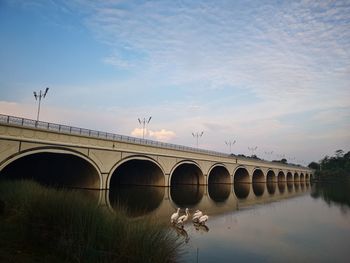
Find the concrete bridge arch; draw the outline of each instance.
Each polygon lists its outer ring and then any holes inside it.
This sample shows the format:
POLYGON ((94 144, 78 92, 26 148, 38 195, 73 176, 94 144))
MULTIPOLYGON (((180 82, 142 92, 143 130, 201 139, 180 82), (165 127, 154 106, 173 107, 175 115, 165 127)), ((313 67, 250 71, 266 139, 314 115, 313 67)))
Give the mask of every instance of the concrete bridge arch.
POLYGON ((46 184, 63 186, 76 188, 103 189, 103 179, 101 171, 98 165, 90 158, 82 152, 68 148, 62 147, 47 147, 35 147, 26 149, 13 154, 4 160, 0 165, 0 176, 10 177, 20 179, 30 178, 42 183, 46 184))
POLYGON ((206 183, 205 176, 201 167, 196 161, 192 160, 183 160, 175 164, 170 173, 168 186, 172 186, 180 184, 195 185, 203 185, 206 183))
POLYGON ((206 184, 228 184, 232 183, 231 174, 230 176, 229 170, 224 163, 215 163, 215 164, 211 166, 207 174, 207 180, 206 184))
POLYGON ((233 175, 233 183, 250 183, 252 182, 252 178, 251 174, 246 166, 242 165, 239 166, 235 168, 233 175))
POLYGON ((106 188, 108 189, 114 186, 119 185, 141 185, 160 186, 164 186, 166 181, 165 172, 161 164, 154 159, 148 156, 144 155, 130 155, 119 161, 113 166, 108 175, 106 182, 106 188))

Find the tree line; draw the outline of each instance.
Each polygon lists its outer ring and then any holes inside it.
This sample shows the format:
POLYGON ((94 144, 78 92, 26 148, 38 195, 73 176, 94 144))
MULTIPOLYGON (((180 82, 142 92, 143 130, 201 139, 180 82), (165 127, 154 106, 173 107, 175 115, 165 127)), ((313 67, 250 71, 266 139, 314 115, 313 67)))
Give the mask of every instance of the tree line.
POLYGON ((350 179, 350 150, 346 153, 342 150, 337 150, 333 156, 326 156, 318 162, 311 162, 308 167, 315 170, 315 177, 321 180, 334 180, 347 178, 350 179))

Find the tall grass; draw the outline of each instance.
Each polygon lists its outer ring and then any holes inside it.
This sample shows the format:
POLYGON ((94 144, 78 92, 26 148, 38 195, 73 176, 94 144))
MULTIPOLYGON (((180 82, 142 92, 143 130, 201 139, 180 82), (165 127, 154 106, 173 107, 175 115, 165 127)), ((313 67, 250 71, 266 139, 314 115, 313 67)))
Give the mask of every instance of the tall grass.
POLYGON ((73 262, 176 262, 181 252, 182 241, 173 234, 171 228, 155 223, 153 219, 141 220, 132 220, 128 219, 125 212, 121 211, 112 215, 89 200, 80 193, 75 191, 49 189, 30 181, 0 181, 0 199, 6 204, 2 217, 7 219, 3 222, 17 226, 23 234, 23 241, 31 246, 34 250, 38 248, 48 251, 64 261, 73 262))

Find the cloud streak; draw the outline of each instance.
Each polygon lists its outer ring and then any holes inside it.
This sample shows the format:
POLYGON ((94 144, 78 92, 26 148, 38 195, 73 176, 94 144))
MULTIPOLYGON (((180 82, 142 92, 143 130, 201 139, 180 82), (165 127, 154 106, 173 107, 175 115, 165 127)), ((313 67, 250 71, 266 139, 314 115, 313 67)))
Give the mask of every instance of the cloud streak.
MULTIPOLYGON (((193 146, 192 131, 205 130, 205 135, 201 140, 201 146, 216 150, 226 151, 223 141, 232 138, 237 139, 236 150, 244 152, 248 146, 255 145, 296 155, 299 148, 305 147, 302 158, 317 159, 315 151, 310 157, 311 148, 317 147, 321 155, 339 146, 350 147, 350 137, 345 134, 349 127, 350 99, 350 5, 348 1, 281 1, 266 3, 258 1, 98 1, 74 0, 57 5, 54 1, 49 8, 68 15, 77 16, 83 25, 106 50, 99 62, 104 66, 114 70, 115 76, 86 85, 60 86, 62 94, 74 95, 83 94, 81 105, 68 105, 78 123, 95 125, 101 122, 100 114, 104 116, 104 127, 113 131, 115 123, 120 133, 142 136, 142 130, 134 128, 140 112, 154 116, 153 128, 146 133, 151 138, 193 146), (95 108, 91 110, 91 121, 81 122, 80 113, 85 102, 86 109, 95 102, 95 108)), ((46 1, 36 0, 38 8, 45 5, 46 1)), ((53 110, 51 116, 59 117, 53 110)))

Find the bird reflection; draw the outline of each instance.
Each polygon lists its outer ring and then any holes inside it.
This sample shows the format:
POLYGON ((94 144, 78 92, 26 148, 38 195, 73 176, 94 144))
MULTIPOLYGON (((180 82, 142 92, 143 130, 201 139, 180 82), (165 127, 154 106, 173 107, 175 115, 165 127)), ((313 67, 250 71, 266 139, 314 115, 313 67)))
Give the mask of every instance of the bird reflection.
POLYGON ((173 227, 176 231, 178 236, 183 236, 186 244, 187 242, 188 244, 189 239, 190 239, 187 232, 184 228, 183 225, 181 226, 173 226, 173 227))
POLYGON ((209 231, 209 227, 208 226, 204 224, 194 223, 195 230, 199 232, 207 232, 209 231))

